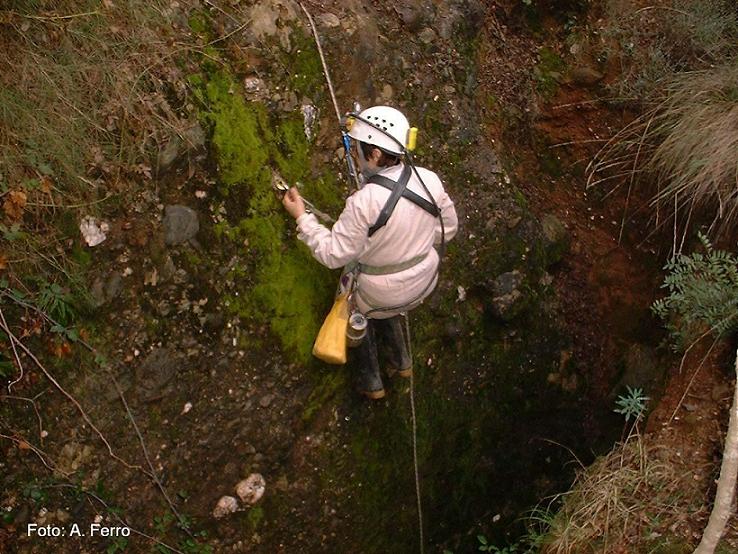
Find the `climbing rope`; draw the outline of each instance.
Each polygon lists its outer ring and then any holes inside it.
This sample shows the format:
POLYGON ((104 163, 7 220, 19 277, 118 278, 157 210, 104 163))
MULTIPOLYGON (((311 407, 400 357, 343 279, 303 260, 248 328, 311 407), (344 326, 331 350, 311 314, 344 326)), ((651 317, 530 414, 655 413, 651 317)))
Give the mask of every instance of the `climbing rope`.
MULTIPOLYGON (((412 423, 412 438, 413 454, 414 472, 417 504, 419 533, 420 553, 424 554, 424 542, 423 521, 421 495, 419 469, 417 449, 417 422, 414 395, 414 370, 410 377, 410 399, 412 423)), ((409 322, 409 313, 404 313, 405 327, 405 338, 408 350, 409 357, 412 361, 412 351, 409 322)))
POLYGON ((341 114, 337 102, 327 66, 321 45, 314 22, 310 14, 301 1, 298 3, 307 17, 313 33, 325 76, 331 97, 339 124, 341 124, 341 114))
MULTIPOLYGON (((324 56, 320 40, 318 35, 317 30, 311 15, 302 2, 298 2, 301 8, 305 14, 311 27, 321 62, 324 74, 336 114, 339 126, 343 124, 340 110, 338 106, 328 67, 324 56)), ((342 131, 342 141, 345 151, 346 159, 348 166, 350 175, 353 179, 357 189, 361 188, 357 172, 353 168, 350 155, 350 140, 345 131, 342 131)))

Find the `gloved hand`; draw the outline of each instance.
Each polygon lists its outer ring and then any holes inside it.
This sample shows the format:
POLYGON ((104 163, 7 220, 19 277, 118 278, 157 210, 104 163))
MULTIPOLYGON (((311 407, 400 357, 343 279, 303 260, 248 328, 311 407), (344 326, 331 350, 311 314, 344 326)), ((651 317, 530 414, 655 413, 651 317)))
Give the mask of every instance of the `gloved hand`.
POLYGON ((283 195, 282 203, 289 214, 296 219, 306 212, 305 205, 296 187, 292 187, 283 195))

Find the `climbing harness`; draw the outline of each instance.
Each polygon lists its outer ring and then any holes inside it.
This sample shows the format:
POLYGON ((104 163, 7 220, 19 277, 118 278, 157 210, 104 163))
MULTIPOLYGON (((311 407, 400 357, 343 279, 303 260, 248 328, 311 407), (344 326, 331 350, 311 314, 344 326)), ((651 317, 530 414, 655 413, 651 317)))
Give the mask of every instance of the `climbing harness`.
POLYGON ((391 193, 380 213, 376 222, 368 229, 368 236, 370 237, 378 230, 386 224, 396 205, 400 198, 405 198, 418 206, 435 218, 441 214, 435 202, 430 202, 416 193, 406 188, 412 170, 409 165, 406 165, 401 174, 399 180, 395 182, 388 178, 380 175, 374 175, 368 180, 368 184, 370 183, 377 184, 385 188, 389 189, 391 193))

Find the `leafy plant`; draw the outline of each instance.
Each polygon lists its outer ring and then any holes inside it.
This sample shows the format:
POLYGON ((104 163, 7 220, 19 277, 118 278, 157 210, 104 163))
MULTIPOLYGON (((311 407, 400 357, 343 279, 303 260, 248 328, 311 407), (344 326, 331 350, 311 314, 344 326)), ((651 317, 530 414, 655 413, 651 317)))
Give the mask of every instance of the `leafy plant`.
POLYGON ((614 411, 625 416, 626 423, 632 416, 636 422, 641 419, 645 411, 649 397, 643 395, 642 389, 638 388, 632 388, 627 386, 627 394, 618 396, 616 403, 617 408, 614 411))
POLYGON ((39 291, 37 302, 39 309, 46 313, 53 319, 63 324, 69 324, 76 316, 76 312, 73 306, 73 299, 71 295, 60 286, 58 284, 45 282, 42 285, 39 291))
POLYGON ((15 372, 15 368, 11 360, 7 358, 4 354, 0 352, 0 378, 8 377, 15 372))
POLYGON ((501 548, 491 544, 489 542, 485 535, 477 535, 477 540, 479 541, 479 545, 478 550, 484 552, 490 552, 496 554, 517 554, 518 550, 516 545, 512 545, 506 546, 501 548))
POLYGON ((17 241, 26 237, 26 234, 20 230, 20 224, 14 222, 10 227, 0 224, 0 233, 2 233, 4 239, 9 242, 17 241))
POLYGON ((122 552, 127 548, 128 544, 128 540, 124 538, 119 538, 114 539, 107 547, 105 551, 108 554, 117 554, 118 552, 122 552))
POLYGON ((655 302, 652 307, 653 312, 666 322, 666 327, 670 332, 675 350, 684 350, 691 342, 709 332, 719 337, 738 328, 738 257, 728 252, 714 249, 706 236, 700 233, 699 238, 706 253, 694 253, 690 255, 678 254, 667 263, 664 269, 668 271, 662 287, 668 290, 667 296, 655 302))

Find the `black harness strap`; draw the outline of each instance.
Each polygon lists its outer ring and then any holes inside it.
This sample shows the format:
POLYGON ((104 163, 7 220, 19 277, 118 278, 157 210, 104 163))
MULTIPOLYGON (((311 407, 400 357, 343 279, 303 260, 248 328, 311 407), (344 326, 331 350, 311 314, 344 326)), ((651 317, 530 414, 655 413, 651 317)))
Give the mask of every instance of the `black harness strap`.
POLYGON ((376 222, 368 229, 368 236, 370 237, 378 230, 385 225, 393 212, 400 197, 404 197, 412 202, 434 217, 438 217, 440 213, 436 205, 406 188, 412 171, 410 165, 406 164, 397 182, 380 175, 374 175, 368 180, 367 184, 372 183, 377 184, 391 191, 390 195, 379 215, 376 222))

